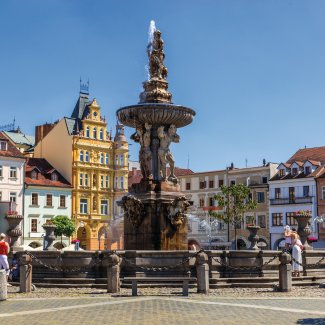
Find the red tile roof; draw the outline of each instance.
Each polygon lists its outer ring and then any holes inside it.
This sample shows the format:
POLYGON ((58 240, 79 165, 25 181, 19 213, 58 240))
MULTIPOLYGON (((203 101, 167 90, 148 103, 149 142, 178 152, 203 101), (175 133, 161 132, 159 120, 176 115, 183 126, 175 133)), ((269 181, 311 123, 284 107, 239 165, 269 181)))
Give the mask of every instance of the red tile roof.
POLYGON ((286 162, 288 163, 292 163, 296 161, 304 162, 308 160, 313 161, 325 163, 325 146, 321 147, 316 147, 312 148, 300 149, 286 162))
POLYGON ((28 185, 42 186, 57 187, 71 188, 72 187, 70 183, 56 170, 48 162, 48 161, 42 158, 27 158, 26 169, 25 183, 28 185), (36 180, 31 178, 31 172, 34 170, 38 171, 36 180), (54 180, 51 179, 51 175, 54 171, 57 173, 58 179, 54 180))
POLYGON ((0 139, 1 141, 5 141, 7 144, 7 150, 0 150, 0 156, 8 157, 21 158, 25 158, 23 154, 14 146, 2 132, 0 132, 0 139))
MULTIPOLYGON (((140 183, 142 176, 141 170, 135 169, 131 170, 133 171, 129 171, 128 182, 128 186, 131 187, 132 185, 133 184, 140 183)), ((175 168, 174 172, 176 177, 187 175, 194 174, 193 170, 181 168, 175 167, 175 168)), ((169 168, 167 168, 167 175, 169 172, 169 168)))

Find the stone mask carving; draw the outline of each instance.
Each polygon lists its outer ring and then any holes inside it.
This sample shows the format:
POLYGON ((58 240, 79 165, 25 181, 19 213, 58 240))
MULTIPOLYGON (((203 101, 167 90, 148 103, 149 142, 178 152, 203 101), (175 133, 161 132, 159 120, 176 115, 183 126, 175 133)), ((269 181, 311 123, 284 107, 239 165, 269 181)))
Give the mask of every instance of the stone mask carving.
POLYGON ((142 202, 137 198, 131 195, 122 198, 121 205, 125 212, 124 216, 130 221, 135 228, 138 228, 142 222, 145 215, 144 206, 142 202))
POLYGON ((180 196, 182 197, 176 197, 173 202, 172 202, 168 208, 168 217, 173 227, 177 229, 178 228, 183 224, 186 218, 186 213, 187 209, 190 205, 185 196, 180 196))

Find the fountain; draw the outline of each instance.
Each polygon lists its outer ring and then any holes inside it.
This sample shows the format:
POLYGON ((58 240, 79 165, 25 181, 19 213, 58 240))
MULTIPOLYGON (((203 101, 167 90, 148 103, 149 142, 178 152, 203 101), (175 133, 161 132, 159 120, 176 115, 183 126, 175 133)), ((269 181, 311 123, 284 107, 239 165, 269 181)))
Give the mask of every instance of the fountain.
POLYGON ((181 192, 179 182, 174 173, 174 159, 169 147, 172 142, 177 143, 181 140, 177 132, 177 128, 183 127, 191 123, 196 112, 189 108, 173 104, 171 100, 173 95, 168 91, 167 75, 168 71, 164 64, 164 43, 161 37, 161 32, 155 28, 153 20, 150 25, 149 42, 147 47, 149 79, 143 83, 144 90, 140 95, 140 100, 138 104, 120 108, 117 112, 118 120, 126 126, 135 128, 135 132, 130 138, 140 144, 139 159, 143 178, 139 184, 133 184, 129 195, 122 198, 121 204, 124 210, 124 249, 129 250, 187 250, 187 225, 186 212, 189 202, 181 192), (167 165, 169 165, 169 172, 167 176, 167 165))

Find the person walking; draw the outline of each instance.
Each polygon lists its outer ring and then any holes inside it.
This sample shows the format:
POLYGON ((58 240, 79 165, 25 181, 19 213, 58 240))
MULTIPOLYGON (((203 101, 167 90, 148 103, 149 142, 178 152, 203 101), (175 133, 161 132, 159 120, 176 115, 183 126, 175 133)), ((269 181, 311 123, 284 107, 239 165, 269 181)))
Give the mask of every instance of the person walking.
MULTIPOLYGON (((9 244, 5 241, 6 235, 3 233, 1 233, 0 236, 0 269, 6 269, 7 281, 8 282, 8 278, 10 270, 8 262, 7 256, 10 250, 9 244)), ((6 284, 8 285, 10 284, 6 284)))
POLYGON ((300 277, 300 272, 303 271, 302 262, 302 252, 303 246, 300 240, 299 236, 296 231, 292 231, 291 233, 292 243, 292 258, 293 256, 292 263, 292 275, 298 277, 300 277))

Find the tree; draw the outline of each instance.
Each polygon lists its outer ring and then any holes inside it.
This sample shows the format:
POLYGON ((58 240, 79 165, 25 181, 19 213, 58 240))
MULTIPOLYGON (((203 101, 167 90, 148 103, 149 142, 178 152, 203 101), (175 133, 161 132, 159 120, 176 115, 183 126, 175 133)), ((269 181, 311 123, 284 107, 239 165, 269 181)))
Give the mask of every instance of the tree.
POLYGON ((216 195, 214 198, 218 202, 218 206, 224 209, 224 212, 214 212, 210 211, 210 215, 218 219, 223 221, 228 224, 228 230, 230 224, 234 225, 235 229, 235 246, 237 250, 237 244, 236 227, 242 223, 244 217, 244 213, 251 210, 255 209, 258 203, 249 197, 250 191, 249 187, 243 184, 237 184, 239 185, 221 186, 221 193, 216 195))
POLYGON ((56 225, 55 234, 57 236, 61 236, 61 245, 62 243, 62 239, 63 235, 67 237, 71 237, 74 232, 75 232, 76 228, 75 224, 73 222, 69 217, 65 216, 57 215, 52 220, 52 222, 56 225))

